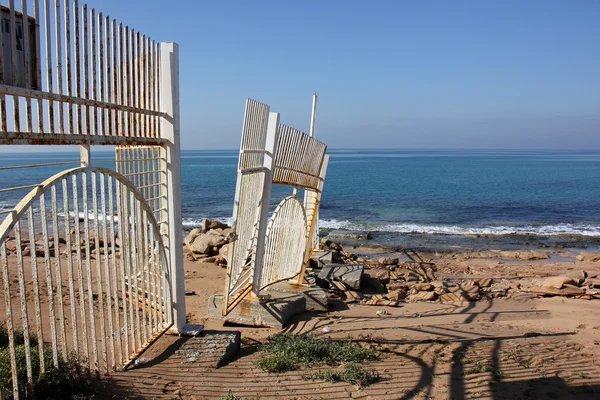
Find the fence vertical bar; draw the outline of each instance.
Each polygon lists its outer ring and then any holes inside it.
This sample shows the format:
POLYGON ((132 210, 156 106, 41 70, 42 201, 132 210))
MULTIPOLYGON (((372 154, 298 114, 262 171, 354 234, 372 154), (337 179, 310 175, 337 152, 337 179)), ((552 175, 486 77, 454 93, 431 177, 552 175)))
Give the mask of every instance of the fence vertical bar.
POLYGON ((255 263, 254 265, 252 291, 255 296, 259 295, 265 247, 265 240, 268 222, 269 206, 272 185, 273 169, 273 163, 276 150, 279 129, 279 114, 270 112, 268 121, 263 162, 264 174, 262 198, 259 206, 260 208, 258 215, 258 233, 256 237, 255 263))
POLYGON ((8 340, 8 345, 10 358, 13 395, 15 400, 19 400, 17 365, 15 351, 14 322, 13 322, 11 294, 10 287, 10 280, 8 264, 8 258, 6 245, 4 242, 0 244, 0 256, 2 263, 4 288, 5 292, 6 314, 7 323, 6 324, 8 340))
MULTIPOLYGON (((30 244, 30 255, 31 259, 34 302, 37 333, 38 338, 43 338, 43 328, 41 316, 40 292, 39 285, 37 255, 34 247, 32 252, 31 250, 31 242, 35 248, 35 230, 34 223, 33 207, 28 207, 28 225, 30 244)), ((41 372, 45 372, 45 364, 43 354, 43 340, 38 340, 38 346, 40 369, 41 372)))
POLYGON ((171 310, 175 330, 179 332, 183 327, 186 321, 185 302, 185 289, 183 265, 183 253, 181 243, 183 242, 181 208, 180 130, 179 89, 179 51, 177 43, 161 43, 160 62, 160 79, 161 85, 160 108, 169 118, 161 117, 161 136, 168 141, 164 146, 166 166, 168 230, 168 242, 167 247, 168 255, 169 275, 166 287, 170 288, 171 310))
POLYGON ((61 342, 61 351, 64 361, 66 361, 68 357, 66 334, 66 325, 64 307, 62 283, 63 281, 63 276, 60 249, 60 230, 58 222, 58 208, 56 186, 52 186, 51 191, 52 213, 52 224, 53 234, 55 263, 57 279, 57 292, 59 312, 59 323, 61 342))
POLYGON ((47 288, 49 308, 50 326, 52 345, 52 351, 53 363, 55 367, 58 367, 58 341, 56 327, 56 318, 55 305, 53 281, 52 271, 50 259, 50 251, 48 229, 46 211, 45 192, 40 197, 40 212, 43 240, 43 246, 46 270, 47 288))
MULTIPOLYGON (((73 339, 73 346, 75 354, 79 356, 78 330, 77 323, 77 302, 75 292, 75 277, 73 269, 73 259, 71 238, 70 217, 70 212, 68 192, 68 184, 66 179, 62 179, 62 186, 63 206, 64 214, 65 236, 67 255, 67 267, 68 271, 67 274, 69 281, 69 289, 72 333, 73 339)), ((80 248, 80 243, 76 245, 80 248)))

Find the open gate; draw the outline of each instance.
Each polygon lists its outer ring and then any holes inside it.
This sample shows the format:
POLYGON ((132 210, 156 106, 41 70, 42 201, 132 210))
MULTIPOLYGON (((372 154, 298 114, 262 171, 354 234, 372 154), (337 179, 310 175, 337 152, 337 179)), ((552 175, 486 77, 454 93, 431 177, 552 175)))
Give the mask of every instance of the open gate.
POLYGON ((320 199, 328 161, 325 144, 295 129, 279 123, 279 114, 270 112, 269 106, 250 99, 246 102, 246 108, 240 150, 237 181, 232 223, 235 235, 229 254, 225 293, 223 304, 223 315, 227 315, 242 300, 252 292, 257 297, 265 287, 279 281, 295 279, 297 283, 303 283, 304 271, 312 252, 320 199))
POLYGON ((160 43, 75 0, 10 0, 0 5, 3 31, 0 58, 0 145, 78 145, 80 150, 76 160, 20 165, 0 164, 0 277, 3 289, 0 298, 0 323, 7 329, 12 373, 12 393, 0 393, 0 398, 29 394, 35 374, 46 371, 74 354, 96 374, 124 368, 165 330, 181 331, 185 321, 180 190, 178 46, 174 43, 160 43), (25 169, 39 171, 37 181, 23 182, 4 178, 25 169), (17 373, 16 352, 26 355, 26 377, 17 373), (96 150, 115 145, 115 158, 108 159, 96 150))

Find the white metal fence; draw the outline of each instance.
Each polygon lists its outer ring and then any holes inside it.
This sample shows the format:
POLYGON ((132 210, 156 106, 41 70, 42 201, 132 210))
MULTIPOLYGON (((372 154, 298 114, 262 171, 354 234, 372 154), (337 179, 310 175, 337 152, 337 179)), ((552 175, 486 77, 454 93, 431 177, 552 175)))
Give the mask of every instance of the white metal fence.
POLYGON ((223 315, 228 314, 243 299, 252 292, 256 295, 267 286, 281 280, 296 278, 299 283, 303 281, 304 269, 311 253, 319 202, 327 166, 326 145, 295 129, 279 123, 279 114, 270 112, 269 106, 252 100, 247 100, 240 151, 233 217, 233 227, 236 234, 229 255, 223 311, 223 315), (306 192, 302 202, 299 190, 306 192), (291 192, 287 192, 281 188, 289 188, 291 192))
POLYGON ((180 191, 178 46, 173 43, 160 43, 75 0, 0 0, 2 52, 0 56, 0 146, 21 145, 79 145, 80 156, 75 160, 0 167, 0 175, 27 168, 41 171, 38 181, 11 184, 0 176, 0 197, 22 192, 25 197, 0 211, 0 273, 4 288, 0 306, 0 322, 7 328, 13 378, 13 398, 30 390, 34 375, 73 354, 99 374, 125 366, 166 329, 181 330, 185 322, 180 191), (102 167, 103 162, 92 156, 97 145, 116 145, 113 170, 102 167), (16 352, 23 349, 26 360, 26 380, 17 375, 16 352))

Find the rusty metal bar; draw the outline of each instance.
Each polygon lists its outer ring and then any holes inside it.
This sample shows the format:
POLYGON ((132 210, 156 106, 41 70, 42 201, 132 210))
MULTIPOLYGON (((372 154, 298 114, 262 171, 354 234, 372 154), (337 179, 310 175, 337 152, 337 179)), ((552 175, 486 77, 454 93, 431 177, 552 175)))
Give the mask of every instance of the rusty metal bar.
MULTIPOLYGON (((117 343, 117 347, 119 350, 118 362, 120 363, 123 359, 123 350, 121 324, 119 313, 119 299, 117 275, 117 261, 116 257, 117 249, 115 245, 114 203, 113 196, 113 178, 109 175, 106 177, 108 186, 108 214, 110 217, 110 222, 108 232, 109 238, 110 260, 110 267, 106 264, 107 274, 107 281, 112 287, 112 293, 108 286, 109 298, 113 298, 114 306, 109 321, 109 328, 111 332, 111 348, 113 355, 113 370, 117 369, 117 354, 115 351, 115 327, 116 325, 117 343), (114 319, 115 323, 113 324, 113 318, 112 313, 114 313, 114 319), (108 271, 112 272, 110 277, 108 271)), ((113 302, 109 300, 109 309, 113 302)), ((101 191, 104 190, 101 186, 101 191)), ((103 204, 102 208, 105 209, 103 204)))
POLYGON ((89 317, 91 336, 92 348, 93 364, 92 369, 97 372, 99 371, 97 339, 93 294, 92 273, 91 262, 90 239, 89 225, 88 202, 87 172, 85 172, 81 175, 82 179, 82 192, 84 235, 85 244, 86 266, 87 289, 89 312, 89 317))
POLYGON ((52 349, 53 363, 55 367, 58 367, 58 343, 56 327, 56 316, 54 300, 54 293, 52 273, 50 258, 50 251, 48 229, 46 211, 45 195, 44 193, 39 197, 40 205, 40 213, 43 238, 44 256, 46 271, 47 288, 49 308, 50 326, 52 345, 52 349))
MULTIPOLYGON (((99 102, 97 91, 98 82, 97 71, 97 49, 96 38, 97 34, 95 9, 93 7, 90 13, 91 27, 91 54, 92 58, 91 63, 92 63, 91 70, 91 83, 92 97, 94 101, 99 102)), ((99 136, 103 134, 100 131, 100 127, 99 108, 95 105, 93 108, 94 122, 93 126, 94 134, 99 136)), ((86 93, 86 98, 90 98, 88 93, 86 93)), ((89 54, 86 48, 85 55, 89 54)), ((87 44, 87 37, 86 42, 87 44)))
MULTIPOLYGON (((34 302, 36 329, 37 338, 43 338, 43 327, 41 318, 42 314, 40 300, 40 295, 38 271, 37 257, 35 245, 36 240, 35 235, 34 220, 33 209, 31 206, 28 211, 28 225, 29 243, 31 266, 34 302)), ((38 339, 38 353, 40 369, 41 372, 45 372, 45 362, 43 354, 43 339, 38 339)))
POLYGON ((0 132, 0 144, 30 145, 82 145, 86 144, 91 145, 125 145, 136 144, 159 145, 168 141, 166 139, 158 138, 143 138, 121 137, 111 136, 87 135, 53 134, 35 134, 11 132, 0 132))
MULTIPOLYGON (((77 97, 81 97, 81 64, 80 41, 80 17, 78 0, 74 0, 73 10, 74 18, 74 26, 75 30, 74 41, 75 74, 75 92, 77 97)), ((82 117, 83 119, 82 107, 81 105, 76 105, 77 115, 77 134, 83 134, 83 124, 82 117)), ((84 5, 84 14, 86 9, 84 5)), ((86 121, 88 117, 86 112, 86 121)), ((85 133, 89 133, 88 129, 85 133)))
MULTIPOLYGON (((48 163, 36 164, 20 165, 10 166, 0 167, 0 171, 5 170, 20 169, 29 168, 44 167, 51 166, 66 165, 70 165, 79 164, 79 162, 77 161, 74 161, 70 162, 62 162, 48 163)), ((37 186, 39 185, 34 185, 37 186)))
POLYGON ((134 328, 136 340, 136 349, 142 346, 142 342, 140 312, 140 301, 138 287, 138 279, 140 268, 139 242, 136 244, 136 238, 139 238, 138 229, 139 231, 139 223, 137 211, 137 204, 133 192, 129 192, 130 210, 130 217, 132 221, 132 228, 133 234, 131 238, 131 251, 133 271, 129 278, 129 283, 132 294, 132 299, 135 310, 135 323, 134 328))
MULTIPOLYGON (((93 215, 95 261, 98 296, 98 305, 100 316, 100 326, 101 348, 104 365, 104 371, 108 372, 108 361, 106 337, 104 301, 104 295, 102 277, 102 263, 100 251, 100 231, 98 219, 97 184, 97 173, 93 171, 91 173, 92 192, 91 190, 93 215)), ((96 324, 96 321, 92 319, 92 324, 96 324)), ((99 365, 97 369, 101 369, 99 365)))
POLYGON ((79 220, 79 205, 77 176, 73 175, 72 180, 73 184, 72 186, 75 223, 75 241, 77 261, 79 301, 80 312, 82 323, 82 333, 84 356, 87 362, 87 366, 91 371, 91 360, 89 348, 89 340, 87 326, 87 318, 85 304, 84 278, 81 247, 82 247, 81 238, 81 226, 79 220))
MULTIPOLYGON (((72 90, 72 76, 71 53, 71 45, 70 6, 70 0, 64 0, 64 8, 65 30, 65 47, 66 67, 67 89, 67 94, 70 98, 73 95, 72 90)), ((67 103, 68 109, 68 119, 69 133, 74 133, 73 108, 72 104, 67 103)), ((74 36, 78 36, 78 32, 76 32, 74 36)))
MULTIPOLYGON (((52 224, 54 248, 55 265, 57 278, 57 291, 59 314, 59 324, 61 340, 61 350, 64 362, 68 359, 68 355, 66 333, 65 308, 63 298, 63 276, 60 249, 60 230, 58 222, 58 215, 56 186, 52 186, 51 191, 52 213, 52 224)), ((67 230, 65 234, 69 234, 67 230)))
MULTIPOLYGON (((63 208, 64 218, 66 250, 68 255, 67 258, 67 274, 69 282, 69 293, 71 317, 71 325, 73 340, 73 348, 75 354, 79 355, 78 333, 76 308, 77 304, 75 292, 75 280, 73 268, 73 255, 71 239, 70 213, 69 200, 68 183, 66 179, 62 179, 62 188, 63 208)), ((79 248, 81 243, 76 243, 79 248)))
MULTIPOLYGON (((18 277, 21 311, 22 328, 23 332, 26 364, 27 381, 30 386, 33 384, 33 377, 31 359, 31 352, 30 341, 29 324, 24 273, 22 242, 22 236, 20 225, 20 221, 17 221, 14 228, 15 232, 17 259, 18 277)), ((30 243, 30 251, 35 251, 35 247, 31 248, 31 241, 30 243)), ((10 292, 7 292, 6 296, 10 296, 10 292)), ((37 339, 43 341, 43 337, 37 339)))
MULTIPOLYGON (((127 268, 127 249, 125 237, 128 233, 129 227, 125 225, 126 220, 125 199, 123 199, 124 193, 124 189, 122 185, 119 181, 116 181, 116 204, 119 222, 118 226, 119 244, 119 254, 120 274, 123 310, 123 332, 120 333, 124 339, 124 354, 121 355, 121 360, 124 360, 131 353, 130 348, 130 332, 128 320, 128 316, 131 312, 131 308, 129 306, 129 314, 128 311, 127 290, 125 280, 127 268)), ((117 152, 118 157, 121 152, 117 152)))
MULTIPOLYGON (((51 25, 50 0, 45 0, 44 5, 44 11, 46 32, 45 33, 46 72, 47 90, 49 93, 53 93, 53 71, 54 63, 52 59, 52 46, 51 25)), ((47 99, 48 101, 48 108, 49 130, 52 134, 56 132, 55 125, 55 120, 54 101, 47 99)), ((6 132, 7 128, 2 130, 6 132)), ((4 92, 1 88, 0 92, 4 92)), ((39 99, 43 101, 43 98, 39 99)))
POLYGON ((0 242, 0 252, 2 263, 4 287, 5 292, 6 312, 6 324, 8 340, 8 346, 10 359, 13 394, 14 399, 18 400, 19 398, 18 382, 17 365, 15 351, 14 325, 13 321, 10 285, 10 280, 8 264, 8 256, 5 242, 0 242))
MULTIPOLYGON (((57 80, 57 84, 58 94, 62 95, 64 90, 63 87, 63 66, 61 36, 61 29, 60 6, 61 0, 55 0, 55 21, 54 25, 55 29, 56 49, 56 62, 57 80)), ((59 101, 59 132, 65 132, 64 125, 64 103, 59 101)))
MULTIPOLYGON (((11 40, 11 45, 10 49, 12 62, 12 81, 15 86, 18 85, 17 64, 17 59, 16 40, 11 40)), ((13 104, 14 128, 16 132, 20 132, 20 108, 19 99, 13 95, 13 104)), ((14 0, 9 0, 9 18, 10 30, 11 34, 16 32, 16 24, 15 5, 14 0)))
MULTIPOLYGON (((21 0, 22 21, 23 39, 24 50, 23 50, 25 78, 25 87, 31 87, 31 81, 30 66, 29 53, 28 49, 30 49, 30 36, 29 20, 27 10, 27 0, 21 0)), ((26 132, 32 132, 32 118, 31 99, 27 98, 26 101, 26 132)))

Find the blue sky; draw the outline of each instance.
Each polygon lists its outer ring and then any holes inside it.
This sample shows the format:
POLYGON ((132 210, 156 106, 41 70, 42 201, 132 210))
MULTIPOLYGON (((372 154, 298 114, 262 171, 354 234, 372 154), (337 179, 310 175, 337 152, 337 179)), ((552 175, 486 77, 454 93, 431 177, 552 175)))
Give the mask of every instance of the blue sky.
POLYGON ((182 134, 183 149, 237 148, 239 141, 245 98, 250 97, 266 103, 281 114, 282 122, 308 131, 312 92, 319 93, 317 137, 337 148, 600 148, 600 0, 402 1, 307 0, 303 1, 220 1, 90 0, 90 5, 157 40, 180 43, 182 134))

